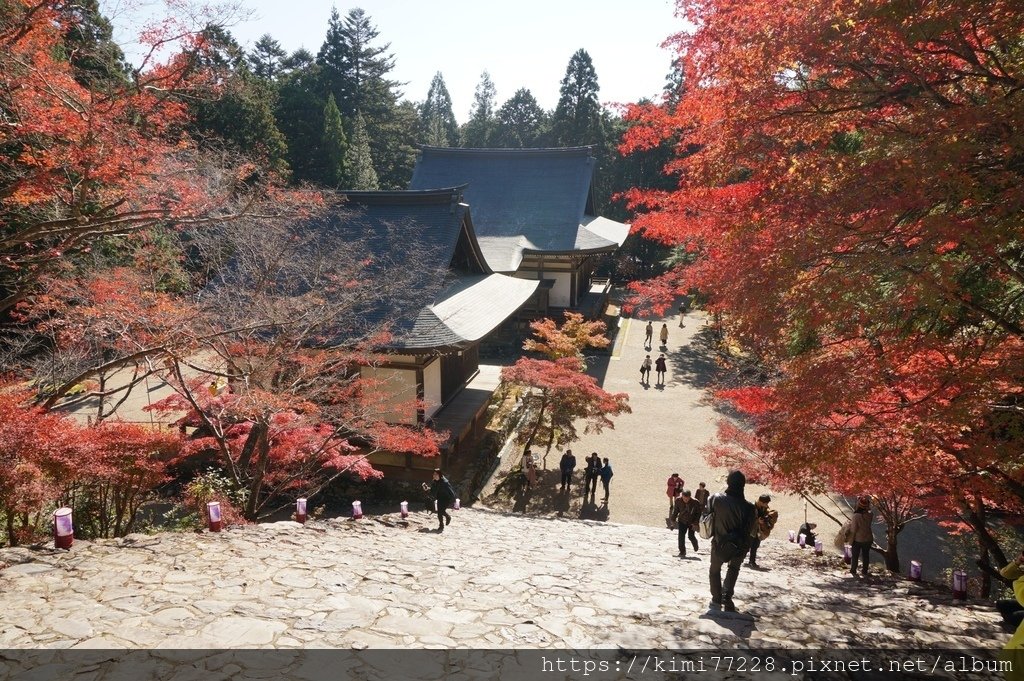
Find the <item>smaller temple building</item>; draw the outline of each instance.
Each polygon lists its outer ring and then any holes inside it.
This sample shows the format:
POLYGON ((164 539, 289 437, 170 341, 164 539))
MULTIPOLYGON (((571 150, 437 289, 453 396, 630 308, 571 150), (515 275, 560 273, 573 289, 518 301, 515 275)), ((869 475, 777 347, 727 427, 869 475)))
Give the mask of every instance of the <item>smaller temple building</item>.
POLYGON ((445 467, 483 431, 485 410, 499 381, 500 366, 480 366, 478 349, 482 339, 514 315, 534 296, 539 283, 496 273, 484 257, 467 204, 463 200, 463 187, 418 191, 347 192, 344 212, 319 225, 366 246, 377 259, 389 261, 388 269, 413 275, 402 279, 404 288, 399 297, 393 291, 383 294, 377 304, 357 313, 368 322, 386 326, 390 334, 382 364, 361 368, 362 375, 387 393, 390 422, 408 424, 425 424, 451 435, 442 448, 441 460, 397 452, 374 454, 370 461, 390 477, 425 480, 437 465, 445 467))

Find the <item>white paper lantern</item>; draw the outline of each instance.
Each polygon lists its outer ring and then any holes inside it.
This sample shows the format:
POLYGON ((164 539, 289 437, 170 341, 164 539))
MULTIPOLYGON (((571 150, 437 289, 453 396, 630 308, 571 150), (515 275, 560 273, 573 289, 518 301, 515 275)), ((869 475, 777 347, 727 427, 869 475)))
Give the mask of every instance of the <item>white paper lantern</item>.
POLYGON ((68 549, 72 546, 74 537, 72 509, 63 507, 56 510, 53 515, 54 527, 54 540, 56 548, 68 549))

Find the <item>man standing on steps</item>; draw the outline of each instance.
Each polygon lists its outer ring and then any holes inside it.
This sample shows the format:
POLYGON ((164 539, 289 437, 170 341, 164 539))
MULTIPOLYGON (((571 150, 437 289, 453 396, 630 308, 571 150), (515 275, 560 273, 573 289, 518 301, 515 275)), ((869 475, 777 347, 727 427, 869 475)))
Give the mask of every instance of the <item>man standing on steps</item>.
POLYGON ((711 610, 723 609, 731 613, 736 610, 733 598, 735 585, 746 554, 750 547, 752 533, 756 531, 756 518, 754 506, 744 498, 745 475, 736 469, 728 474, 726 491, 711 496, 708 501, 709 510, 712 514, 712 532, 709 576, 711 595, 711 610), (723 584, 721 572, 723 565, 727 565, 726 577, 723 584))

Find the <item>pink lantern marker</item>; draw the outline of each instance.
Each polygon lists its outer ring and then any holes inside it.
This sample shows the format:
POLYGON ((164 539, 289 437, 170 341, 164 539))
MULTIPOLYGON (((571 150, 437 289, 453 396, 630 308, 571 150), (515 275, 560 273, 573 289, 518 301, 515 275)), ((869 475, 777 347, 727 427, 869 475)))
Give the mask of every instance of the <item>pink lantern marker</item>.
POLYGON ((797 539, 797 535, 796 531, 792 530, 788 530, 788 536, 789 542, 794 543, 795 543, 797 539))
POLYGON ((805 548, 806 546, 806 534, 802 533, 800 533, 798 537, 798 543, 801 548, 805 548))
POLYGON ((65 549, 70 549, 73 543, 74 536, 73 527, 72 509, 63 507, 56 510, 53 515, 54 525, 54 542, 56 548, 65 549))
POLYGON ((296 501, 296 521, 304 524, 307 519, 307 498, 298 498, 296 501))
POLYGON ((460 499, 456 498, 454 502, 453 509, 454 510, 460 510, 461 506, 460 505, 460 499))
POLYGON ((361 506, 361 502, 357 500, 352 502, 352 519, 361 519, 363 516, 363 514, 361 506))
POLYGON ((401 518, 406 518, 409 516, 408 505, 408 501, 402 501, 400 504, 400 514, 401 518))
POLYGON ((208 522, 209 532, 220 532, 222 528, 222 517, 220 505, 220 502, 212 501, 207 504, 208 522))
POLYGON ((952 575, 952 585, 953 597, 954 599, 963 600, 967 598, 967 573, 962 570, 955 570, 952 575))
POLYGON ((846 564, 852 564, 852 544, 844 544, 843 549, 843 559, 846 564))
POLYGON ((921 581, 922 575, 922 567, 920 562, 915 560, 910 561, 910 567, 909 578, 914 581, 921 581))
POLYGON ((814 544, 814 551, 815 555, 819 556, 823 556, 823 542, 820 540, 816 540, 814 544))

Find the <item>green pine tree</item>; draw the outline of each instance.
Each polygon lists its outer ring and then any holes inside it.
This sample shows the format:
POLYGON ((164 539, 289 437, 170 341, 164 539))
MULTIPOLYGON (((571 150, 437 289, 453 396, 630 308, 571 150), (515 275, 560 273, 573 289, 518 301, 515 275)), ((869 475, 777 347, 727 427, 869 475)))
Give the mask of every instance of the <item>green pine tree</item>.
POLYGON ((348 171, 348 188, 359 191, 377 190, 379 186, 378 176, 374 168, 368 133, 364 118, 361 113, 357 112, 353 126, 352 138, 345 159, 345 166, 348 171))
POLYGON ((495 131, 494 142, 497 146, 509 148, 528 148, 542 145, 545 139, 547 115, 527 88, 521 88, 501 106, 496 115, 497 123, 495 131))
POLYGON ((553 142, 560 146, 602 145, 606 143, 602 117, 602 109, 598 97, 599 88, 597 76, 590 56, 583 48, 572 55, 561 83, 560 97, 552 118, 551 131, 553 142))
POLYGON ((495 115, 496 105, 496 89, 489 74, 486 70, 482 72, 480 80, 475 90, 473 107, 470 112, 469 119, 462 129, 463 146, 474 148, 486 148, 491 146, 496 123, 495 115))
POLYGON ((270 34, 263 34, 255 44, 251 53, 246 57, 253 75, 264 80, 274 80, 282 70, 282 62, 286 57, 286 52, 270 34))
POLYGON ((426 100, 421 104, 419 113, 424 132, 424 143, 433 146, 446 147, 457 146, 459 135, 458 126, 452 108, 452 101, 441 73, 437 72, 433 78, 429 88, 426 100))
POLYGON ((342 118, 333 96, 329 94, 323 115, 324 120, 322 144, 325 169, 325 183, 333 187, 341 186, 345 180, 345 161, 348 150, 348 145, 344 130, 342 118))

